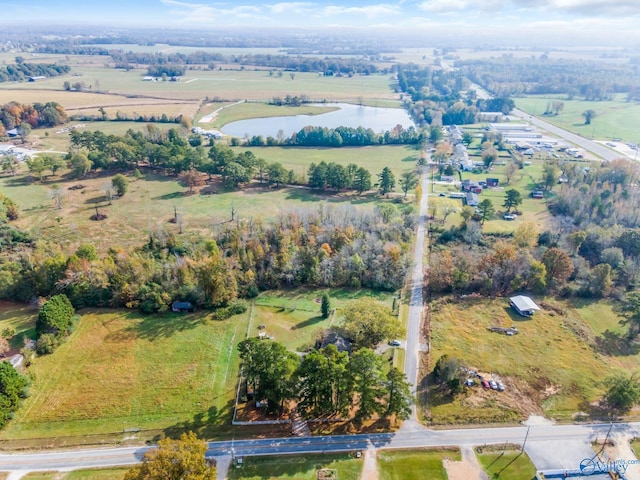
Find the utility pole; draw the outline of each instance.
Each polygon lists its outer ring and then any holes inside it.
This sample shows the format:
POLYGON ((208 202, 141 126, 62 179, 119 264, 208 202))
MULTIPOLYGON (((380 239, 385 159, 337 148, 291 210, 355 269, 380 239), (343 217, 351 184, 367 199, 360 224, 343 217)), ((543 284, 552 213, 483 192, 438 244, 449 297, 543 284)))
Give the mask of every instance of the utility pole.
POLYGON ((524 452, 524 450, 526 443, 530 430, 530 425, 527 429, 526 436, 525 434, 525 439, 524 439, 522 447, 521 452, 524 452))

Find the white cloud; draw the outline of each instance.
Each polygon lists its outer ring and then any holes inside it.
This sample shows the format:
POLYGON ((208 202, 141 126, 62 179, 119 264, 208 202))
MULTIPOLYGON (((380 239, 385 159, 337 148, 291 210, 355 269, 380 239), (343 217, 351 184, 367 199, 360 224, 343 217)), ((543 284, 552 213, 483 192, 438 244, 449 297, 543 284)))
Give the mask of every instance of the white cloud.
POLYGON ((308 2, 281 2, 281 3, 265 5, 270 9, 271 13, 276 14, 304 13, 309 11, 313 4, 308 2))
POLYGON ((179 22, 208 23, 218 21, 232 22, 239 19, 255 19, 259 18, 262 12, 262 8, 251 5, 238 5, 231 8, 225 8, 221 6, 215 6, 199 3, 193 3, 176 0, 161 0, 161 3, 175 8, 170 12, 174 20, 179 22))
POLYGON ((341 6, 333 5, 325 6, 321 11, 322 14, 326 16, 333 16, 350 15, 363 16, 367 18, 373 18, 399 14, 401 10, 397 5, 378 4, 376 5, 370 5, 362 7, 358 6, 341 6))

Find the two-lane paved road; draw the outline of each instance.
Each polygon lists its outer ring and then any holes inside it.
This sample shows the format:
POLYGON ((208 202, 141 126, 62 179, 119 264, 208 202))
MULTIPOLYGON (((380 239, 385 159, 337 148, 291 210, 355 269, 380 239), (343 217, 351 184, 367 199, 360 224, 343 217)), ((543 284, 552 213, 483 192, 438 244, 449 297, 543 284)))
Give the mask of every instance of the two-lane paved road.
MULTIPOLYGON (((221 457, 233 453, 238 456, 285 454, 300 454, 365 450, 370 443, 377 448, 416 448, 442 446, 481 445, 511 443, 522 444, 528 427, 513 427, 463 429, 438 431, 425 429, 403 430, 392 434, 352 435, 316 437, 290 437, 282 438, 210 442, 207 453, 209 457, 221 457)), ((149 447, 121 447, 98 449, 79 449, 39 453, 0 454, 0 471, 23 471, 66 470, 127 465, 137 463, 149 447)), ((609 428, 609 423, 595 425, 560 425, 531 427, 527 444, 562 440, 571 441, 579 440, 590 441, 596 438, 603 439, 609 428)), ((614 424, 612 434, 636 437, 640 435, 640 423, 614 424)))

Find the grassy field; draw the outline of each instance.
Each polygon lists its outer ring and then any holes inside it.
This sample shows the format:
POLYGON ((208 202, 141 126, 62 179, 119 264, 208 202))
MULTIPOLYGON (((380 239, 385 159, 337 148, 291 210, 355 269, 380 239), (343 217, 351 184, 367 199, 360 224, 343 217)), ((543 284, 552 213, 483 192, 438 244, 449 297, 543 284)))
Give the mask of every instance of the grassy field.
MULTIPOLYGON (((22 214, 16 224, 31 231, 37 236, 45 236, 66 248, 74 248, 81 242, 92 241, 102 250, 114 245, 137 245, 145 241, 150 227, 160 226, 177 233, 177 226, 167 223, 173 217, 174 207, 183 212, 185 221, 184 228, 187 233, 200 233, 208 235, 222 228, 230 220, 232 206, 240 219, 259 218, 266 222, 274 221, 281 213, 323 202, 332 205, 351 205, 357 208, 370 208, 381 200, 376 194, 358 196, 354 194, 335 195, 316 192, 301 188, 287 188, 273 189, 256 185, 236 191, 219 190, 215 195, 185 195, 186 189, 174 178, 147 173, 145 178, 137 181, 131 178, 128 193, 110 205, 105 201, 103 186, 111 181, 111 177, 100 175, 80 180, 68 180, 62 176, 48 177, 41 183, 26 184, 22 176, 10 177, 0 177, 0 190, 19 204, 22 214), (49 196, 52 185, 59 185, 64 190, 63 209, 55 208, 49 196), (108 215, 107 219, 97 223, 89 219, 95 212, 95 206, 100 207, 100 212, 108 215), (70 186, 82 183, 86 187, 82 190, 68 190, 70 186)), ((354 156, 353 161, 358 163, 358 158, 354 156)))
POLYGON ((508 451, 504 452, 494 452, 478 454, 477 457, 486 472, 491 479, 499 478, 513 480, 529 480, 533 479, 536 473, 536 469, 526 454, 519 452, 508 451))
POLYGON ((610 101, 586 101, 581 99, 567 100, 565 95, 551 96, 529 96, 515 99, 517 107, 531 114, 536 115, 551 123, 588 138, 608 140, 619 137, 628 142, 636 143, 640 141, 640 102, 627 102, 624 94, 618 94, 610 101), (549 101, 560 101, 564 103, 564 110, 557 116, 542 116, 549 101), (590 125, 585 125, 584 119, 580 114, 589 109, 594 110, 597 114, 590 125))
POLYGON ((423 479, 438 480, 447 480, 447 475, 443 464, 443 460, 448 459, 454 461, 460 461, 461 459, 459 451, 446 450, 438 451, 422 451, 418 450, 406 451, 387 451, 383 450, 378 452, 377 459, 380 476, 380 480, 419 480, 423 479))
MULTIPOLYGON (((365 167, 372 173, 372 183, 377 183, 377 176, 386 165, 392 170, 396 179, 396 192, 400 191, 399 181, 401 173, 415 168, 419 152, 411 146, 389 146, 350 147, 336 148, 306 148, 284 147, 250 147, 256 156, 264 159, 268 162, 280 162, 287 170, 292 169, 299 175, 305 175, 311 163, 328 162, 334 162, 345 166, 350 163, 365 167)), ((240 152, 248 148, 236 148, 236 152, 240 152)))
POLYGON ((10 345, 11 349, 8 355, 16 353, 24 346, 24 338, 31 339, 35 339, 35 321, 37 317, 37 312, 29 307, 8 302, 0 302, 0 332, 7 328, 11 328, 15 329, 16 333, 10 340, 10 345))
POLYGON ((338 309, 350 300, 367 296, 371 297, 391 307, 392 303, 392 294, 385 292, 375 292, 367 290, 356 290, 338 289, 316 290, 299 289, 292 291, 276 291, 263 293, 255 300, 249 328, 249 335, 257 335, 257 325, 266 325, 266 334, 272 336, 292 350, 303 351, 314 346, 316 340, 320 338, 323 331, 340 322, 339 312, 324 320, 320 313, 320 300, 323 294, 327 293, 331 300, 333 308, 338 309))
POLYGON ((111 469, 96 469, 80 470, 69 472, 35 472, 29 473, 22 478, 30 480, 122 480, 128 470, 127 468, 113 468, 111 469))
POLYGON ((244 457, 242 466, 237 468, 231 468, 228 473, 229 480, 267 480, 271 479, 290 480, 317 480, 317 469, 332 469, 337 470, 339 480, 359 480, 364 459, 358 459, 350 454, 326 454, 321 455, 290 456, 286 455, 258 457, 244 457))
POLYGON ((37 82, 7 82, 0 84, 0 98, 10 98, 13 91, 33 91, 42 90, 63 91, 63 81, 84 82, 93 91, 129 96, 136 95, 144 97, 178 101, 221 98, 227 100, 256 100, 265 101, 278 96, 307 94, 312 100, 323 101, 347 101, 355 103, 359 100, 397 100, 397 96, 390 88, 391 78, 386 75, 378 75, 343 77, 324 77, 314 73, 296 72, 293 80, 288 73, 280 77, 276 75, 270 76, 265 70, 188 70, 179 82, 150 82, 141 80, 146 74, 146 69, 133 69, 128 71, 92 65, 78 65, 73 67, 76 76, 53 77, 37 82))
POLYGON ((617 319, 607 303, 572 303, 536 298, 543 310, 530 319, 523 319, 513 313, 506 299, 440 301, 434 305, 432 316, 431 358, 433 363, 444 354, 462 359, 469 367, 489 375, 493 374, 501 377, 506 387, 506 392, 486 391, 478 387, 469 389, 453 401, 433 392, 430 405, 433 423, 453 423, 503 421, 515 421, 531 413, 544 414, 560 420, 570 420, 575 412, 591 412, 589 403, 599 398, 602 392, 601 380, 615 368, 636 368, 640 360, 637 349, 619 351, 620 339, 617 329, 610 333, 617 319), (521 333, 512 338, 488 331, 486 327, 495 326, 507 327, 515 324, 521 333), (594 328, 589 324, 606 314, 609 321, 594 328))
POLYGON ((223 322, 206 321, 206 314, 144 316, 131 312, 93 310, 84 313, 75 332, 54 354, 38 358, 28 372, 34 377, 30 396, 0 437, 4 440, 61 436, 79 436, 122 432, 126 429, 177 431, 183 428, 199 431, 207 436, 215 436, 215 429, 229 420, 232 411, 239 360, 234 347, 246 334, 248 315, 237 316, 223 322))

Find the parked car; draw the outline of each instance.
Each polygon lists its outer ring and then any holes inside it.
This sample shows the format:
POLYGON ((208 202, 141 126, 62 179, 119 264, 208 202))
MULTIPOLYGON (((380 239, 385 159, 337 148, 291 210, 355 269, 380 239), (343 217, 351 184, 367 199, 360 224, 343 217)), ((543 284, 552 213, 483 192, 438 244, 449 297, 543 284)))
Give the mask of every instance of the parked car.
POLYGON ((510 221, 512 220, 516 220, 518 216, 512 213, 505 213, 503 217, 505 221, 506 220, 510 221))
POLYGON ((398 340, 392 340, 387 343, 391 346, 396 347, 397 347, 401 346, 401 342, 398 340))
POLYGON ((489 383, 488 381, 483 379, 481 382, 481 385, 486 389, 487 389, 491 388, 489 383))
POLYGON ((495 380, 491 379, 490 381, 489 379, 489 384, 491 389, 493 390, 497 390, 498 388, 497 384, 495 380))
POLYGON ((497 386, 497 390, 501 392, 505 390, 505 388, 503 384, 499 379, 498 381, 496 381, 497 386))
POLYGON ((472 378, 467 378, 464 384, 466 386, 474 386, 476 385, 476 381, 472 378))

